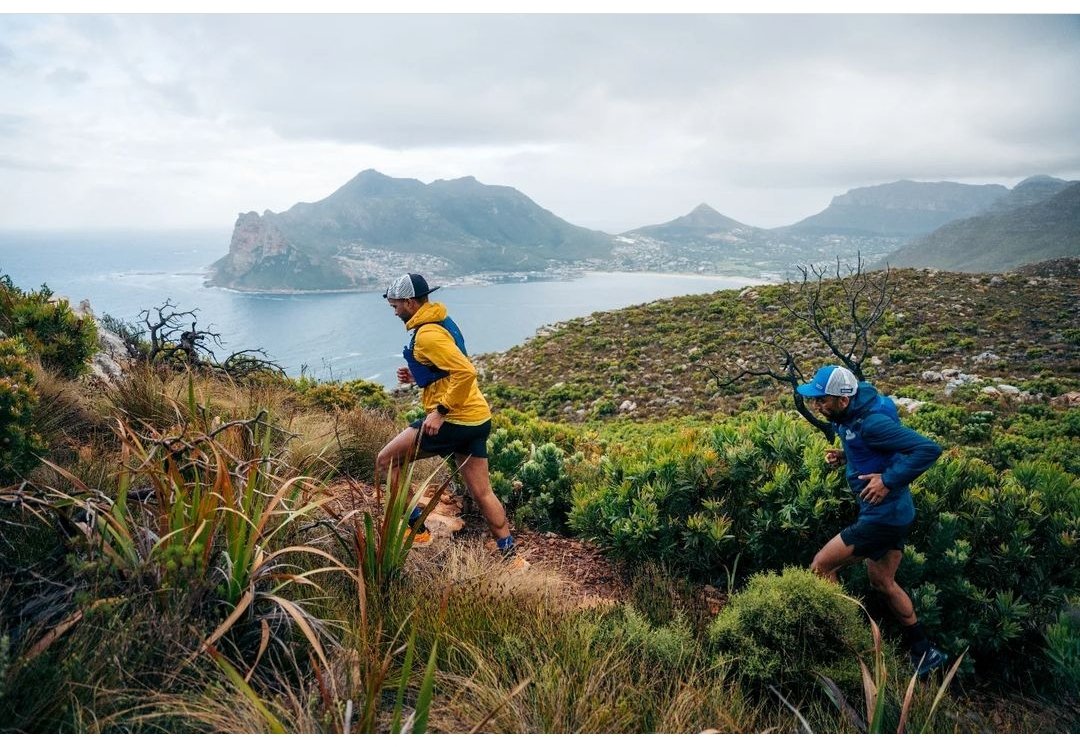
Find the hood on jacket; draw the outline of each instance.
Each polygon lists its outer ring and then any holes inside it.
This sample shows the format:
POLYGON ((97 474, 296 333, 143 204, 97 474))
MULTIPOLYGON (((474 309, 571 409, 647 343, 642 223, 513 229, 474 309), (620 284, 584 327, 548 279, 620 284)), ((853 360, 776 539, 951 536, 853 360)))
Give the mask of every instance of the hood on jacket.
POLYGON ((848 407, 837 421, 841 423, 847 423, 861 415, 863 411, 875 402, 879 394, 875 387, 864 381, 859 382, 857 392, 851 400, 848 407))
POLYGON ((405 324, 407 330, 411 330, 423 324, 440 322, 446 319, 448 315, 447 310, 444 304, 437 302, 427 302, 421 306, 405 324))

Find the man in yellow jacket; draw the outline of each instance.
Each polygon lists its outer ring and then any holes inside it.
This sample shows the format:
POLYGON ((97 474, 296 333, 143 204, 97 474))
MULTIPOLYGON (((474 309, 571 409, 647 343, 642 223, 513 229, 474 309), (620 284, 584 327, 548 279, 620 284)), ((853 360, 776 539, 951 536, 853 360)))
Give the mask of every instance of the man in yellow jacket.
MULTIPOLYGON (((492 490, 488 470, 487 439, 491 430, 491 411, 477 384, 476 369, 467 357, 463 337, 442 303, 429 302, 428 295, 440 286, 430 287, 422 275, 412 273, 403 275, 391 284, 384 295, 396 315, 412 333, 410 343, 402 352, 408 365, 398 368, 398 383, 414 383, 422 388, 421 403, 427 415, 412 423, 385 446, 378 455, 377 470, 391 470, 394 486, 402 463, 411 459, 453 455, 467 489, 483 513, 498 548, 505 558, 513 556, 515 549, 503 506, 492 490)), ((418 509, 410 519, 414 521, 419 515, 418 509)))

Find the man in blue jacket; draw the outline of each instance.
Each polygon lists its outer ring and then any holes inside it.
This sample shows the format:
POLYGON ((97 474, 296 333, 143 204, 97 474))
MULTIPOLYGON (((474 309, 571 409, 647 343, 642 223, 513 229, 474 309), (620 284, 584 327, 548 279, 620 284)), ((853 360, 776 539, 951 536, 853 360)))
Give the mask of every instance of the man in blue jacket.
POLYGON ((840 568, 865 560, 871 586, 884 595, 891 611, 903 627, 903 634, 919 676, 923 676, 946 663, 949 657, 931 644, 917 619, 910 597, 896 582, 895 575, 902 558, 906 539, 915 516, 913 500, 908 485, 931 466, 943 451, 938 444, 901 424, 894 403, 866 382, 860 382, 852 372, 840 366, 826 366, 819 369, 811 380, 796 388, 799 394, 810 401, 829 422, 844 449, 829 449, 825 460, 832 468, 846 464, 846 476, 853 494, 859 499, 858 519, 829 541, 814 557, 810 568, 816 573, 837 583, 840 568))

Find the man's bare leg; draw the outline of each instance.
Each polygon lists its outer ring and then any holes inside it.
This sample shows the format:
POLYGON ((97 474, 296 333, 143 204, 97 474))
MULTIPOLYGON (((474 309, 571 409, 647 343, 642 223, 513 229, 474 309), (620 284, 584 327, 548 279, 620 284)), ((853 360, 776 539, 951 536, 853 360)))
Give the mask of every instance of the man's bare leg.
POLYGON ((390 479, 389 483, 391 493, 396 494, 399 488, 400 474, 402 465, 407 462, 418 458, 417 443, 419 432, 416 428, 408 427, 396 436, 382 448, 377 457, 375 468, 375 479, 377 488, 381 477, 389 473, 390 479))
POLYGON ((511 536, 504 507, 492 490, 488 469, 488 459, 474 456, 455 455, 460 474, 470 494, 477 503, 487 522, 492 535, 497 541, 511 536))
POLYGON ((818 551, 811 564, 810 568, 814 573, 835 583, 839 583, 838 571, 847 566, 855 563, 863 558, 854 555, 854 545, 846 545, 838 533, 818 551))
POLYGON ((917 619, 912 602, 909 596, 895 581, 895 575, 903 555, 901 550, 890 550, 880 559, 875 561, 868 558, 866 563, 870 584, 874 589, 884 595, 891 612, 902 625, 911 626, 916 624, 917 619))

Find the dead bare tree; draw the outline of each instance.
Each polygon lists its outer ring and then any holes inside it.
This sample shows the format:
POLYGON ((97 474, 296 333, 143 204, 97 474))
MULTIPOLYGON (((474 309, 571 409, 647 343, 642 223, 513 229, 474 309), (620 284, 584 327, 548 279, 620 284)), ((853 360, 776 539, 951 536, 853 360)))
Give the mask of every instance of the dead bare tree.
POLYGON ((284 374, 284 370, 271 359, 263 348, 250 348, 230 353, 223 362, 219 362, 211 343, 219 349, 223 348, 220 334, 209 329, 199 329, 196 314, 200 309, 180 310, 169 297, 162 305, 141 311, 140 319, 149 335, 149 349, 144 358, 151 363, 174 363, 196 368, 203 368, 235 378, 242 378, 258 373, 284 374))
POLYGON ((197 327, 197 308, 181 312, 169 297, 161 306, 141 311, 141 320, 149 332, 150 342, 149 361, 153 362, 178 357, 188 363, 194 364, 198 362, 200 350, 213 359, 213 352, 204 341, 210 339, 221 348, 220 335, 209 330, 199 331, 197 327), (187 330, 187 320, 191 320, 191 329, 187 330))
POLYGON ((863 365, 871 350, 871 332, 890 307, 896 290, 895 277, 888 267, 882 272, 867 272, 860 253, 854 266, 844 263, 838 257, 834 268, 828 265, 816 266, 812 264, 796 267, 801 279, 785 284, 779 306, 792 323, 782 334, 762 334, 757 338, 763 350, 756 365, 741 358, 736 363, 734 374, 722 375, 709 367, 709 374, 721 388, 745 378, 766 377, 787 385, 791 390, 796 409, 804 418, 827 437, 831 437, 832 427, 811 412, 797 391, 797 386, 808 378, 799 365, 798 356, 802 352, 794 335, 800 327, 808 329, 815 341, 822 343, 837 362, 852 371, 860 382, 865 380, 863 365))

